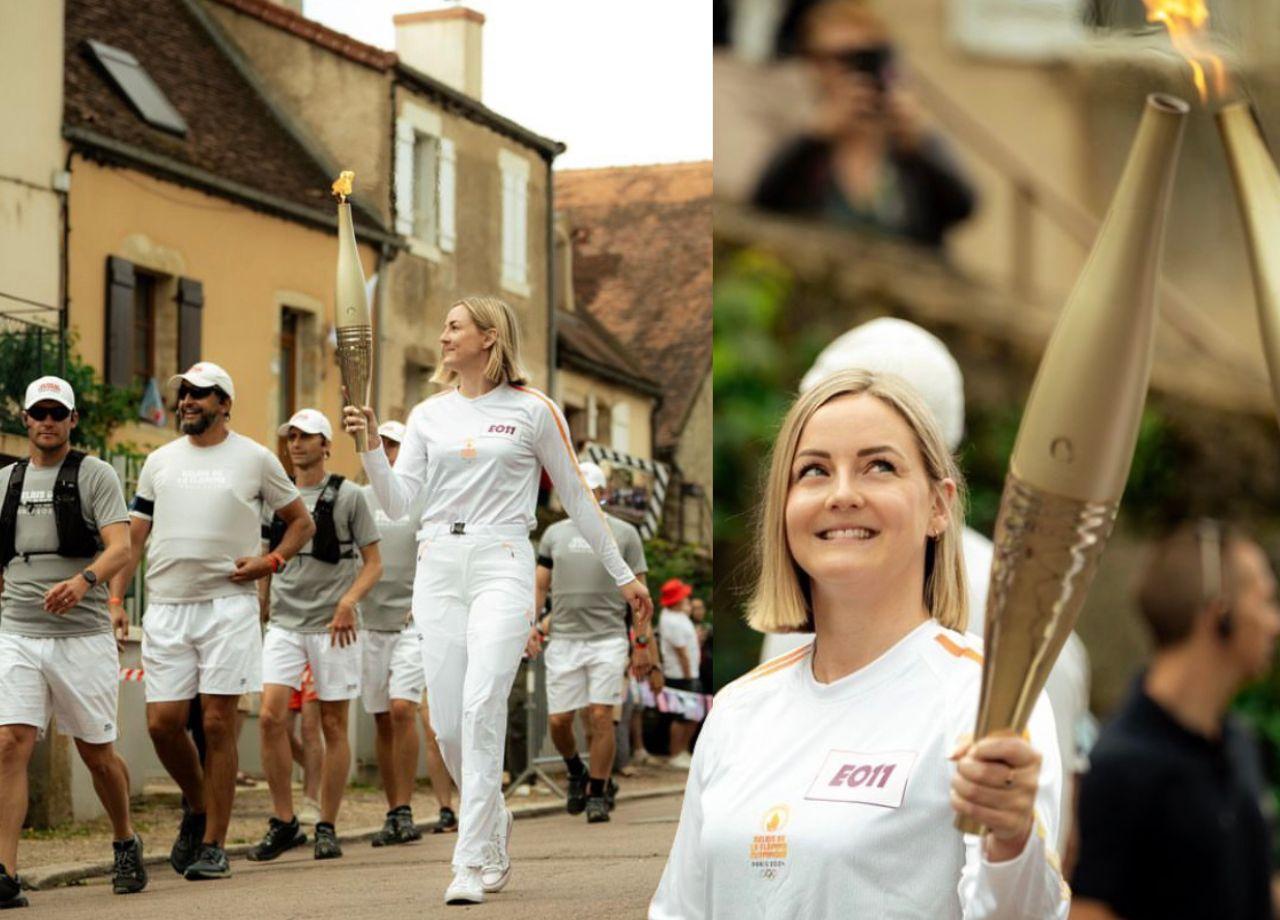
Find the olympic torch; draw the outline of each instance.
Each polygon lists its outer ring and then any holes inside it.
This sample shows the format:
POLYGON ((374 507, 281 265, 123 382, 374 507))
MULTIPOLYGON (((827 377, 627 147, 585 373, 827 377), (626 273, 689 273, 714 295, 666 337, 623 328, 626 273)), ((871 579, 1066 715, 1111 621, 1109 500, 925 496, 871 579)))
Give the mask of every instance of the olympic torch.
MULTIPOLYGON (((344 171, 333 184, 332 191, 338 198, 338 251, 335 296, 335 324, 337 344, 336 356, 345 393, 344 402, 362 407, 369 404, 373 346, 373 335, 363 273, 355 238, 350 204, 347 199, 351 195, 354 172, 344 171)), ((368 450, 367 432, 361 431, 355 435, 356 450, 363 453, 368 450)))
POLYGON ((1244 226, 1257 303, 1262 342, 1271 380, 1274 400, 1280 411, 1280 255, 1276 252, 1280 241, 1280 176, 1262 135, 1254 113, 1247 103, 1237 102, 1223 107, 1215 116, 1225 146, 1244 226))
MULTIPOLYGON (((1061 313, 1040 364, 1018 431, 997 519, 985 627, 985 656, 974 738, 1022 733, 1056 658, 1074 626, 1112 527, 1133 456, 1151 368, 1156 314, 1155 296, 1167 209, 1188 104, 1170 95, 1149 95, 1123 174, 1087 261, 1061 313)), ((956 826, 966 833, 981 833, 979 823, 960 817, 956 826)))

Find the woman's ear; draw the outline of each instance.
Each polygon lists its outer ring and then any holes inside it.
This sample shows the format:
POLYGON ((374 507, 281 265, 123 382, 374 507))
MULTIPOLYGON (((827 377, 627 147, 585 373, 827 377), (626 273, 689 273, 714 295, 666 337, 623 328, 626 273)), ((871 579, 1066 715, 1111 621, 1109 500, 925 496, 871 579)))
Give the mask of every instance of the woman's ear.
POLYGON ((951 511, 957 496, 957 487, 955 481, 949 478, 945 478, 936 485, 933 491, 933 505, 930 517, 929 534, 933 537, 939 537, 947 528, 951 519, 951 511))

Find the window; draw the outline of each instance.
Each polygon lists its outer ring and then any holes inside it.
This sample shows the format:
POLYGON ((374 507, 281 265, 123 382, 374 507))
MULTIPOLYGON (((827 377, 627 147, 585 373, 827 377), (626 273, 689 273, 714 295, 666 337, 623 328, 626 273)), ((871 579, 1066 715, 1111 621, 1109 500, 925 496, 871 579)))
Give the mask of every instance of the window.
POLYGON ((565 405, 565 414, 569 429, 571 441, 576 451, 581 451, 589 439, 587 435, 587 411, 581 406, 565 405))
POLYGON ((302 314, 298 311, 285 307, 281 312, 278 401, 277 417, 283 422, 288 419, 298 410, 300 337, 302 333, 302 314))
POLYGON ((133 344, 132 367, 133 376, 136 382, 145 385, 155 374, 156 305, 155 301, 156 279, 154 275, 135 271, 133 318, 133 344))
POLYGON ((415 104, 406 103, 396 125, 395 198, 397 232, 409 238, 410 251, 427 258, 438 259, 441 253, 454 251, 456 240, 456 153, 453 141, 443 135, 443 121, 438 114, 415 104))
POLYGON ((109 385, 123 389, 134 387, 151 379, 163 380, 199 359, 204 287, 199 281, 168 275, 145 269, 124 258, 111 256, 107 257, 104 377, 109 385), (185 358, 189 362, 182 367, 177 367, 185 358))
POLYGON ((184 137, 188 129, 183 118, 135 57, 127 51, 88 39, 86 43, 91 56, 105 71, 117 89, 148 124, 184 137))
POLYGON ((439 139, 431 135, 414 132, 414 188, 413 237, 425 243, 436 246, 438 235, 438 209, 439 139))
POLYGON ((505 150, 499 150, 499 167, 501 178, 502 224, 502 252, 501 281, 503 288, 528 297, 528 204, 529 166, 528 161, 505 150))
POLYGON ((623 452, 630 452, 630 430, 629 405, 622 403, 612 406, 610 441, 612 447, 616 450, 623 452))
MULTIPOLYGON (((1086 38, 1084 25, 1086 4, 1093 0, 949 0, 949 24, 952 35, 961 48, 970 53, 1014 60, 1040 60, 1053 59, 1082 45, 1086 38)), ((1134 7, 1141 7, 1135 0, 1134 7)))

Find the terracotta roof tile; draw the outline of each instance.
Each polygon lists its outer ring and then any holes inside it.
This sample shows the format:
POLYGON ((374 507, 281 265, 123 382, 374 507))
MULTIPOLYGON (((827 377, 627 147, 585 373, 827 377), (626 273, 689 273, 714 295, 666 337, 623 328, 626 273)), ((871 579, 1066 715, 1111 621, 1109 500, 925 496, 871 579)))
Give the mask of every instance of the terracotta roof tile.
POLYGON ((574 292, 576 309, 586 310, 628 349, 634 361, 648 376, 661 382, 665 396, 656 418, 655 447, 665 451, 675 447, 700 383, 710 367, 712 340, 711 283, 712 253, 711 162, 674 164, 556 172, 556 206, 569 215, 573 242, 574 292))
POLYGON ((601 324, 585 311, 572 312, 559 310, 556 321, 557 343, 557 360, 572 360, 575 356, 594 366, 618 382, 628 384, 640 390, 661 390, 656 381, 641 370, 628 352, 601 324))
POLYGON ((65 71, 64 126, 87 130, 303 206, 322 211, 331 211, 328 177, 314 157, 284 128, 180 0, 67 0, 65 23, 65 71), (85 41, 91 38, 131 53, 185 119, 189 129, 183 138, 151 126, 140 118, 86 50, 85 41))

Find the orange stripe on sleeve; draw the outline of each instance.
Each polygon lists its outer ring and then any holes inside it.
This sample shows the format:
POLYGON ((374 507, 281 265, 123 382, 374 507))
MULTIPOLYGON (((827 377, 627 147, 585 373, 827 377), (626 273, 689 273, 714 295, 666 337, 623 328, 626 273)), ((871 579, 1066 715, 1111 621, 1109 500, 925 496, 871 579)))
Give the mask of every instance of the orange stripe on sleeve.
POLYGON ((968 647, 960 644, 954 641, 945 635, 939 634, 935 638, 938 643, 947 651, 956 657, 967 658, 974 661, 979 664, 983 664, 983 656, 979 653, 968 647))
POLYGON ((807 657, 812 647, 810 643, 800 648, 764 663, 743 676, 742 680, 754 680, 788 668, 807 657))

